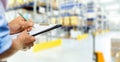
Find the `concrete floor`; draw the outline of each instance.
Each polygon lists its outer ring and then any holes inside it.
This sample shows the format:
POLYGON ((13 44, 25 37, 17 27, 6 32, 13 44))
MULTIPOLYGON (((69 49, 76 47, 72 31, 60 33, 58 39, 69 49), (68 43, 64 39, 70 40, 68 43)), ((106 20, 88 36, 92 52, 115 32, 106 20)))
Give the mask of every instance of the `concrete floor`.
MULTIPOLYGON (((79 41, 71 39, 63 39, 63 42, 61 46, 57 47, 42 51, 38 53, 34 53, 30 50, 25 52, 21 51, 20 51, 13 56, 8 59, 8 62, 94 62, 93 59, 93 54, 92 56, 93 50, 92 46, 93 44, 92 38, 90 35, 87 39, 79 41)), ((103 45, 101 46, 106 45, 108 44, 104 42, 110 42, 111 37, 115 37, 116 36, 117 38, 119 32, 111 32, 103 34, 102 34, 98 36, 97 35, 96 41, 99 42, 95 44, 98 45, 102 44, 103 45), (101 42, 103 43, 98 43, 101 42), (100 40, 101 39, 103 40, 100 40)), ((104 52, 102 53, 106 55, 104 56, 109 58, 105 58, 105 61, 108 62, 108 61, 111 62, 111 57, 107 57, 110 56, 110 51, 108 54, 108 51, 104 46, 104 50, 102 50, 102 48, 98 46, 96 47, 96 51, 100 51, 104 52)), ((108 48, 109 50, 111 49, 109 48, 108 48)), ((109 44, 108 46, 110 46, 109 44)))

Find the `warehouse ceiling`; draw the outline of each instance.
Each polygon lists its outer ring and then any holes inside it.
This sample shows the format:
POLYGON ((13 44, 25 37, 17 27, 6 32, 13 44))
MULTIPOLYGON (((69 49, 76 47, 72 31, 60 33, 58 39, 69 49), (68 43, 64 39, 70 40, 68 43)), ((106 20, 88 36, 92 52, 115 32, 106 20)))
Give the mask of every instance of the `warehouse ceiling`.
POLYGON ((106 12, 107 12, 109 19, 112 20, 119 22, 120 22, 120 0, 94 0, 96 3, 100 5, 100 7, 102 7, 105 11, 106 12))

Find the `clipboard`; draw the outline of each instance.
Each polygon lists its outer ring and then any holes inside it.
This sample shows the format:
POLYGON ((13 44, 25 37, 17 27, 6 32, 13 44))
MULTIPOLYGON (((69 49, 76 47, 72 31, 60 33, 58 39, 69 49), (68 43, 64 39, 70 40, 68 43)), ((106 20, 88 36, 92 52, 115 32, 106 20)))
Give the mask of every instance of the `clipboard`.
POLYGON ((36 25, 34 29, 33 27, 33 30, 29 32, 30 35, 35 36, 48 32, 54 29, 56 29, 60 27, 62 27, 62 25, 61 24, 58 24, 54 25, 44 26, 36 25))

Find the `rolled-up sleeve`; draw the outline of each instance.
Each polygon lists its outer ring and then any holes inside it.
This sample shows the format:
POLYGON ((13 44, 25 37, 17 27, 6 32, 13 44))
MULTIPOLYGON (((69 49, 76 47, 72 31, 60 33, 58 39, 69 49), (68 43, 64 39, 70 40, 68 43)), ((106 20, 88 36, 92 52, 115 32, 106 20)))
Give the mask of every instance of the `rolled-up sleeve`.
POLYGON ((1 54, 7 50, 11 47, 12 42, 9 35, 6 35, 0 38, 0 54, 1 54))
POLYGON ((12 44, 12 39, 10 37, 10 33, 7 22, 6 21, 4 13, 4 9, 1 3, 1 0, 0 2, 0 54, 1 54, 10 48, 12 44))

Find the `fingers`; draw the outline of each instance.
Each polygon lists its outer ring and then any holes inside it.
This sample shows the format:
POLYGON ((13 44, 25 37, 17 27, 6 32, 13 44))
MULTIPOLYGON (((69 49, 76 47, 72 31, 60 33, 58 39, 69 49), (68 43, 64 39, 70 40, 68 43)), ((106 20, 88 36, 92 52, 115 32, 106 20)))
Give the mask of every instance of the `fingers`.
POLYGON ((21 30, 23 31, 24 30, 31 31, 34 24, 32 21, 33 20, 25 21, 21 20, 20 22, 21 30))
POLYGON ((33 22, 27 21, 29 22, 23 21, 21 21, 21 26, 24 26, 24 28, 32 27, 34 24, 33 22))
POLYGON ((15 19, 17 19, 17 21, 26 21, 20 16, 19 16, 15 19))
POLYGON ((26 46, 21 50, 26 51, 29 49, 33 46, 33 43, 30 44, 26 46))
POLYGON ((26 40, 28 41, 25 41, 25 45, 28 46, 34 43, 35 39, 33 36, 29 36, 28 38, 30 38, 26 40))
POLYGON ((18 37, 18 38, 20 42, 19 45, 20 43, 24 50, 25 49, 27 48, 27 49, 33 46, 34 41, 35 43, 35 38, 34 37, 29 35, 27 32, 27 30, 23 31, 18 37))
MULTIPOLYGON (((33 36, 31 36, 27 33, 27 35, 24 41, 25 41, 25 46, 30 47, 33 46, 33 43, 35 42, 35 38, 33 36)), ((27 32, 27 31, 26 31, 27 32)))
MULTIPOLYGON (((31 42, 27 43, 29 42, 25 43, 25 45, 23 49, 23 51, 26 51, 31 48, 34 44, 35 43, 31 42)), ((34 41, 35 41, 35 40, 34 39, 34 41)))
POLYGON ((28 32, 32 30, 32 27, 30 27, 26 29, 28 32))

